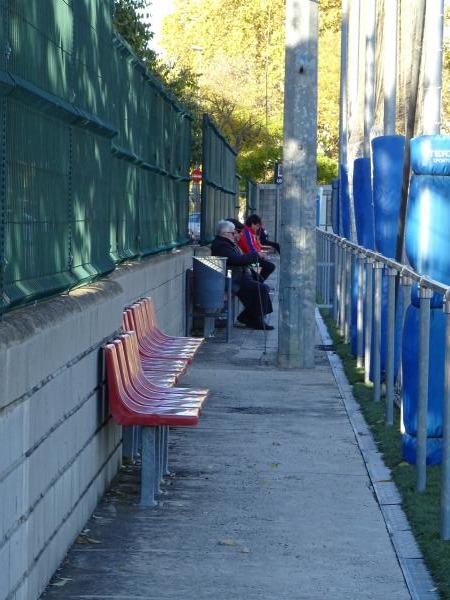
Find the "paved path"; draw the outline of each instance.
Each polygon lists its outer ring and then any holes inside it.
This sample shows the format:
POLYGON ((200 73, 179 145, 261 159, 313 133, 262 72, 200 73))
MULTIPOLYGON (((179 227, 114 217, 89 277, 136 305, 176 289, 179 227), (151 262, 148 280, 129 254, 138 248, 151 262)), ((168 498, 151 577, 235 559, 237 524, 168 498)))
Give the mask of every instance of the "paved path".
MULTIPOLYGON (((325 352, 316 349, 316 369, 303 371, 279 371, 274 364, 277 330, 267 333, 236 328, 229 346, 216 339, 205 344, 183 384, 212 390, 198 429, 173 430, 170 446, 172 476, 166 483, 157 509, 142 509, 137 506, 139 471, 136 467, 127 467, 104 499, 43 596, 47 600, 61 599, 168 600, 325 600, 374 599, 405 600, 411 598, 334 375, 325 352)), ((323 344, 319 336, 310 343, 323 344)))

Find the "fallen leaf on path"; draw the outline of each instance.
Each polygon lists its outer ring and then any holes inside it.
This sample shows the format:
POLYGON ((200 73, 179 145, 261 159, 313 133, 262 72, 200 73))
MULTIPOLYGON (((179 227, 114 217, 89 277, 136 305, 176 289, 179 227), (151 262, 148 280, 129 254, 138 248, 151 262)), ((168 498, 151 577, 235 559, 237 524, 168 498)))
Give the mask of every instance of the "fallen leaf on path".
POLYGON ((52 586, 57 587, 61 587, 65 586, 68 582, 74 580, 71 578, 62 578, 57 582, 53 583, 52 586))
POLYGON ((230 546, 236 546, 237 544, 237 542, 233 539, 225 539, 223 540, 219 540, 218 543, 219 545, 230 546))

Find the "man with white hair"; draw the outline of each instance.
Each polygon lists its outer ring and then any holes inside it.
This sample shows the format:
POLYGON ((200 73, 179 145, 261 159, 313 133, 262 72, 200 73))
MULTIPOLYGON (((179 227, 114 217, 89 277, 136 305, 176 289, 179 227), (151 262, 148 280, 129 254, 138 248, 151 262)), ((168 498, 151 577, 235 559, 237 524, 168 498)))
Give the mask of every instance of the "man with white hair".
POLYGON ((250 328, 260 330, 271 330, 275 328, 265 322, 264 316, 273 312, 268 286, 257 280, 250 266, 258 263, 259 258, 257 252, 242 253, 235 243, 235 225, 226 219, 218 222, 216 230, 216 236, 211 245, 211 252, 213 256, 227 257, 227 266, 232 272, 232 290, 238 297, 244 306, 244 310, 236 317, 238 321, 250 328))

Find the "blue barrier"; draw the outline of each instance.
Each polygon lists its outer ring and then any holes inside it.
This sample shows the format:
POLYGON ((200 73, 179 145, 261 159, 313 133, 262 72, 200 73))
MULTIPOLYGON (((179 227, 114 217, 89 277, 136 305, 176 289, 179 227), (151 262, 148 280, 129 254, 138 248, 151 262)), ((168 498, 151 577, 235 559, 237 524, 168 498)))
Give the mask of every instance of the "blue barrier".
POLYGON ((346 167, 340 164, 340 177, 339 202, 340 235, 341 235, 349 240, 351 239, 350 214, 350 204, 348 188, 348 173, 346 167))
MULTIPOLYGON (((405 251, 411 266, 419 273, 446 284, 450 284, 450 261, 448 249, 450 238, 450 136, 420 136, 411 140, 411 165, 413 172, 411 179, 406 220, 405 251)), ((428 384, 429 397, 428 401, 427 462, 435 464, 441 461, 441 452, 444 354, 443 356, 445 322, 442 310, 442 296, 434 292, 431 302, 430 327, 430 372, 428 384)), ((411 297, 412 306, 408 310, 403 337, 403 370, 405 374, 403 388, 404 423, 406 432, 403 441, 403 454, 405 459, 414 464, 416 454, 417 388, 419 299, 417 285, 412 286, 411 297)))
MULTIPOLYGON (((440 464, 442 457, 442 419, 444 384, 444 356, 443 352, 445 336, 445 313, 439 309, 433 309, 430 314, 430 335, 429 348, 430 376, 428 382, 427 444, 427 464, 440 464)), ((405 430, 402 442, 402 458, 415 465, 417 440, 418 367, 419 323, 420 308, 410 304, 406 312, 403 336, 403 419, 405 430)))
POLYGON ((354 161, 353 182, 353 189, 356 231, 358 244, 368 249, 374 249, 374 217, 372 197, 371 170, 370 158, 359 158, 354 161))
POLYGON ((395 258, 395 253, 399 212, 405 140, 403 136, 394 135, 380 137, 372 139, 373 175, 374 234, 376 250, 385 256, 391 258, 395 258))
MULTIPOLYGON (((353 174, 353 189, 356 231, 358 244, 368 249, 374 249, 374 225, 371 176, 371 164, 369 158, 360 158, 355 160, 353 174)), ((351 327, 350 345, 352 354, 356 357, 357 351, 357 309, 358 287, 358 266, 356 262, 354 269, 353 278, 352 298, 351 327)), ((365 297, 365 271, 364 269, 363 289, 363 293, 365 297)), ((363 323, 365 323, 365 305, 363 311, 363 323)), ((365 338, 363 332, 363 344, 365 338)))

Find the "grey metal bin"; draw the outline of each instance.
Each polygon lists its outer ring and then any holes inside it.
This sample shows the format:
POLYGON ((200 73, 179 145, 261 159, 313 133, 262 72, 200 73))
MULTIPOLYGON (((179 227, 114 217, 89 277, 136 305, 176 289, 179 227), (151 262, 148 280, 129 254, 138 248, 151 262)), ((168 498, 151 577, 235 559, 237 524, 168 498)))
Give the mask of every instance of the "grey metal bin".
POLYGON ((227 273, 226 265, 227 259, 223 257, 193 257, 193 268, 187 272, 186 287, 186 335, 189 335, 189 328, 190 318, 194 316, 204 317, 205 338, 213 335, 215 319, 220 316, 221 318, 225 317, 227 321, 226 341, 228 342, 231 334, 233 312, 231 302, 232 298, 231 289, 231 272, 227 273), (225 311, 225 299, 228 299, 225 311))

